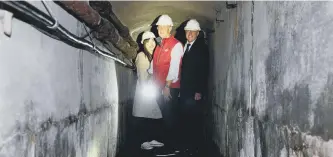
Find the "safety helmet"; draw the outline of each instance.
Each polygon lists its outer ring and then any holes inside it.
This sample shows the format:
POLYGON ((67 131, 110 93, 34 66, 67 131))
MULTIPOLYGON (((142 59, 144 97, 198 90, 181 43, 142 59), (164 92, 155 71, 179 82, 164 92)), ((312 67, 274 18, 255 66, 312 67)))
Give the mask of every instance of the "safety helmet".
POLYGON ((147 39, 154 38, 155 38, 155 36, 152 32, 148 31, 145 31, 142 36, 141 44, 143 44, 143 41, 147 39))
POLYGON ((200 25, 197 20, 193 19, 192 19, 188 21, 184 29, 185 30, 196 31, 200 31, 201 30, 200 25))
POLYGON ((161 15, 159 18, 157 23, 155 24, 158 25, 166 25, 173 26, 173 24, 172 20, 169 15, 163 14, 165 15, 161 15))

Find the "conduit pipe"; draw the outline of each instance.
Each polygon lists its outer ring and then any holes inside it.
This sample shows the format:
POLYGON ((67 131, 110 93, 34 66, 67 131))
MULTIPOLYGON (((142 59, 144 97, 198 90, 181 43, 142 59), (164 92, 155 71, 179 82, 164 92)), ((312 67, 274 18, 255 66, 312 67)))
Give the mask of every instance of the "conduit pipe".
POLYGON ((132 46, 120 35, 119 34, 116 28, 111 22, 104 18, 100 16, 100 14, 91 7, 87 1, 55 1, 55 3, 82 22, 84 22, 89 28, 94 30, 94 36, 99 40, 106 43, 110 43, 120 50, 126 57, 130 59, 134 59, 136 56, 138 48, 138 46, 132 46))
POLYGON ((99 13, 102 17, 107 19, 109 21, 114 24, 119 33, 123 38, 125 40, 133 47, 138 49, 138 45, 136 41, 135 42, 131 36, 130 37, 129 29, 125 26, 122 23, 115 14, 112 9, 112 6, 110 2, 108 1, 89 1, 90 6, 99 13))
POLYGON ((41 32, 54 38, 64 42, 72 46, 77 48, 86 50, 93 53, 104 56, 104 57, 112 59, 128 68, 134 69, 135 67, 133 63, 131 63, 132 65, 128 64, 121 60, 117 58, 115 54, 112 52, 109 53, 102 50, 90 42, 84 39, 81 39, 70 32, 58 23, 58 27, 54 27, 57 21, 27 2, 21 1, 0 1, 0 8, 8 10, 13 13, 15 17, 33 26, 37 29, 41 31, 41 32))

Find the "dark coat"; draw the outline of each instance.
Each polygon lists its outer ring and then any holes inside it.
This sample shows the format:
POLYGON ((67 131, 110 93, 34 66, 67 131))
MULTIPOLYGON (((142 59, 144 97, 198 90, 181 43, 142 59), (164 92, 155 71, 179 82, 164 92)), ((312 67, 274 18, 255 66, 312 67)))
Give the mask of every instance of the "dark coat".
MULTIPOLYGON (((182 61, 181 72, 181 80, 180 95, 187 96, 194 96, 195 93, 198 93, 205 94, 208 86, 209 63, 209 51, 208 46, 205 42, 203 38, 198 38, 193 44, 189 52, 184 53, 182 61)), ((187 45, 184 45, 184 49, 185 47, 187 45)))

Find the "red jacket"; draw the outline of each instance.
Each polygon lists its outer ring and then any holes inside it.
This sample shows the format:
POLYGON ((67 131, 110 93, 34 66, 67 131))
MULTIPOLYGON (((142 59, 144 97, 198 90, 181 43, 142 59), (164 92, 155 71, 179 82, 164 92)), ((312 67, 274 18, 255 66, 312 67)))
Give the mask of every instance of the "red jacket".
MULTIPOLYGON (((164 38, 162 41, 161 46, 156 46, 153 57, 153 75, 155 79, 160 87, 164 87, 166 84, 166 80, 169 70, 171 58, 171 52, 173 48, 179 41, 172 36, 173 37, 168 38, 164 38)), ((180 71, 181 63, 180 61, 179 69, 179 73, 177 82, 173 83, 171 83, 170 88, 180 88, 180 71)))

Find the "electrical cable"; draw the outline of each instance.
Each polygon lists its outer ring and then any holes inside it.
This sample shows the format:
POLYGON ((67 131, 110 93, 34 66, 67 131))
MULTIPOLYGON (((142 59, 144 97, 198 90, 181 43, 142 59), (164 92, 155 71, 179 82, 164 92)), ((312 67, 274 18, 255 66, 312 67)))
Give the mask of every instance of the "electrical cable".
POLYGON ((39 30, 43 30, 41 32, 55 39, 59 38, 62 41, 74 47, 86 50, 90 52, 93 52, 108 58, 112 59, 126 67, 131 69, 135 69, 135 65, 131 62, 132 65, 130 65, 121 60, 111 51, 109 53, 104 51, 97 47, 93 44, 84 39, 81 39, 70 32, 62 26, 60 24, 56 24, 57 20, 50 14, 52 14, 48 8, 50 16, 46 15, 46 14, 27 2, 21 1, 0 1, 3 5, 1 7, 7 8, 16 14, 17 12, 21 15, 19 19, 31 25, 39 30))

